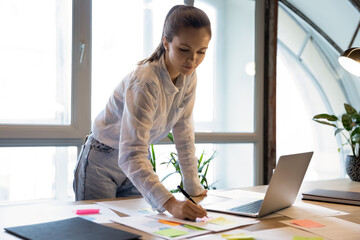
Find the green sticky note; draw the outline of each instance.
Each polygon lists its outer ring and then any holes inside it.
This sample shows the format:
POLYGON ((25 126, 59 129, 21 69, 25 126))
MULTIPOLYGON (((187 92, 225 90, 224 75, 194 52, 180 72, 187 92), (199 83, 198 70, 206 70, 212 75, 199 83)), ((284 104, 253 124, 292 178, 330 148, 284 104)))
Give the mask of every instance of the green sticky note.
POLYGON ((176 237, 181 236, 187 234, 187 232, 175 229, 169 228, 165 228, 167 229, 160 230, 153 233, 156 234, 169 237, 176 237))
POLYGON ((307 237, 295 236, 291 239, 294 240, 323 240, 323 238, 319 237, 307 237))
POLYGON ((184 224, 183 226, 190 229, 204 231, 202 230, 206 230, 205 229, 198 227, 190 225, 184 224))
POLYGON ((250 236, 245 234, 246 233, 241 233, 237 234, 222 234, 222 237, 226 238, 228 240, 255 240, 254 238, 250 236))

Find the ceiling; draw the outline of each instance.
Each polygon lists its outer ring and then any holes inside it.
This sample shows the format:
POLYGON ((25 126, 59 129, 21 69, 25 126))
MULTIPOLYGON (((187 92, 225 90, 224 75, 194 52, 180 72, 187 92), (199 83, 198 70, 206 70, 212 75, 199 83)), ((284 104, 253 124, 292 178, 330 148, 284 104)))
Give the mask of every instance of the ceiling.
POLYGON ((353 38, 357 29, 359 29, 360 23, 360 0, 328 0, 324 1, 304 0, 279 0, 285 5, 306 21, 320 33, 340 52, 345 50, 350 47, 350 43, 352 42, 351 47, 360 47, 360 31, 358 31, 355 38, 353 38))

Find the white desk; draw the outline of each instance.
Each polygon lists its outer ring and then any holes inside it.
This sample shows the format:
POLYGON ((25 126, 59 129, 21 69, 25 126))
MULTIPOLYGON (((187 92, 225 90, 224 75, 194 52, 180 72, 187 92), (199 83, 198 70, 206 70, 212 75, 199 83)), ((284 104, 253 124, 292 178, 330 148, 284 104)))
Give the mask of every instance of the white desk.
MULTIPOLYGON (((94 203, 94 201, 83 201, 79 202, 57 203, 49 203, 13 206, 8 206, 0 207, 0 226, 2 230, 0 232, 0 240, 15 239, 19 239, 3 231, 3 228, 12 225, 22 225, 35 223, 39 221, 52 221, 52 218, 59 208, 55 211, 55 206, 67 206, 77 204, 87 204, 94 203)), ((301 201, 301 192, 317 188, 360 192, 360 182, 354 182, 348 179, 338 179, 336 180, 332 180, 312 182, 305 182, 300 190, 297 201, 301 201)), ((360 224, 360 206, 345 205, 311 201, 303 201, 305 202, 345 212, 350 213, 351 214, 338 216, 338 218, 360 224)), ((260 219, 259 223, 240 228, 251 231, 278 228, 286 226, 279 221, 291 219, 288 217, 281 216, 281 217, 266 219, 260 219)), ((106 225, 138 234, 143 236, 143 239, 160 239, 149 234, 114 223, 106 224, 106 225)), ((245 190, 250 190, 258 192, 264 192, 268 186, 255 186, 257 187, 241 188, 245 190)), ((118 213, 119 216, 125 216, 124 214, 118 213)))

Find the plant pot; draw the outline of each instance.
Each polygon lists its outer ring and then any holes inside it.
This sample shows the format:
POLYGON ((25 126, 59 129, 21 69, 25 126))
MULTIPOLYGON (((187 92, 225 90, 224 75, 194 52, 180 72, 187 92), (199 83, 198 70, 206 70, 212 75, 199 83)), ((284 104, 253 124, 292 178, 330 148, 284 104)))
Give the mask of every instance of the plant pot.
POLYGON ((345 166, 347 175, 349 176, 351 180, 356 181, 360 181, 360 157, 356 157, 352 155, 347 155, 346 158, 345 166))

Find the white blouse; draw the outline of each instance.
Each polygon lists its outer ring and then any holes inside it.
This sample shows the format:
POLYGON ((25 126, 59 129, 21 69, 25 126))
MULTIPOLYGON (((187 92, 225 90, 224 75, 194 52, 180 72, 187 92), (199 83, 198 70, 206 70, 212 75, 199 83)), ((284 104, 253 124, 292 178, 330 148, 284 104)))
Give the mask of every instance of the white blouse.
POLYGON ((195 72, 188 76, 180 75, 174 85, 165 66, 164 56, 158 61, 137 66, 135 70, 125 77, 115 89, 104 110, 97 116, 92 127, 92 131, 95 139, 109 146, 119 149, 119 166, 151 206, 161 212, 165 211, 163 204, 173 196, 165 187, 154 172, 148 157, 148 149, 150 144, 154 144, 165 137, 172 130, 177 151, 180 167, 183 177, 184 188, 190 195, 195 196, 201 194, 204 190, 199 181, 197 169, 197 161, 195 153, 194 128, 192 118, 192 113, 194 105, 197 79, 195 72))

